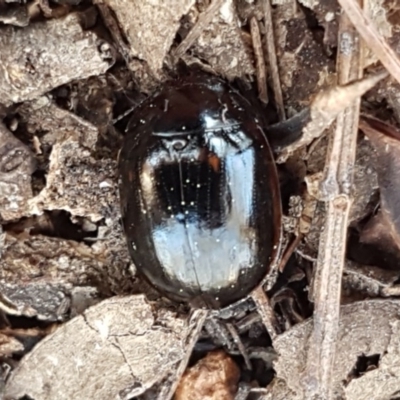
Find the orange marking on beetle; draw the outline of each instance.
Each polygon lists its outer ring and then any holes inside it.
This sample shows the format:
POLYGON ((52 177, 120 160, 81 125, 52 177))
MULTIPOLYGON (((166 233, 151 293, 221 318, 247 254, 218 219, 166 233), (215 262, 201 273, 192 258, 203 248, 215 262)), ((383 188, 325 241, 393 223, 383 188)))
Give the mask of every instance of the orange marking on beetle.
POLYGON ((220 171, 220 167, 221 161, 219 157, 214 154, 210 154, 208 158, 208 164, 212 167, 215 172, 219 172, 220 171))

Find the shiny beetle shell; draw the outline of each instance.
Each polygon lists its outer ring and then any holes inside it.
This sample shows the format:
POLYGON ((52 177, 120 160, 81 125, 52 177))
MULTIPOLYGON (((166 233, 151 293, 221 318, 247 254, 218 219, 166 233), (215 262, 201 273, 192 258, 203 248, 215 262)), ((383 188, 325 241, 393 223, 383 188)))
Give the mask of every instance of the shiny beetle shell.
POLYGON ((278 252, 281 228, 281 202, 276 168, 268 141, 249 102, 225 83, 214 77, 208 77, 200 81, 182 80, 171 83, 139 106, 129 126, 119 157, 121 206, 123 225, 132 259, 139 272, 156 289, 170 299, 187 302, 194 307, 223 308, 248 296, 267 276, 278 252))

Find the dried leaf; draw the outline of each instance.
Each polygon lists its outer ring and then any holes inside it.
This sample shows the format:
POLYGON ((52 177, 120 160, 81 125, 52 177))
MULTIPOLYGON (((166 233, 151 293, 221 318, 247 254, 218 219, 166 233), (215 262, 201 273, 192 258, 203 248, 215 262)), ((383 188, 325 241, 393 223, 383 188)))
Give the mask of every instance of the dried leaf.
POLYGON ((206 357, 190 368, 184 374, 175 394, 175 400, 219 400, 217 399, 233 400, 236 392, 240 373, 239 369, 233 360, 223 351, 209 352, 206 357))

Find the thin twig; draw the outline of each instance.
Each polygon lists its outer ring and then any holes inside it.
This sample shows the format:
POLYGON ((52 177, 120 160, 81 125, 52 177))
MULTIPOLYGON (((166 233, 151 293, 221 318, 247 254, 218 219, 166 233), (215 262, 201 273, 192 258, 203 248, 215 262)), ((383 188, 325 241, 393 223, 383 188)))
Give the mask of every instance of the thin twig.
POLYGON ((235 347, 233 341, 234 339, 230 333, 225 322, 217 318, 208 318, 204 325, 204 328, 207 332, 209 336, 215 338, 230 352, 235 351, 235 347))
POLYGON ((271 9, 270 0, 262 0, 261 3, 264 15, 265 28, 266 32, 266 52, 269 63, 270 72, 272 83, 275 100, 278 111, 279 119, 282 121, 286 119, 281 86, 278 66, 274 36, 273 24, 272 19, 272 13, 271 9))
POLYGON ((288 246, 287 246, 281 259, 278 266, 278 271, 283 272, 284 269, 287 263, 297 247, 301 241, 303 237, 303 235, 298 235, 293 238, 293 239, 288 246))
POLYGON ((161 390, 157 397, 157 400, 168 400, 172 399, 182 376, 185 371, 194 347, 197 341, 201 331, 206 319, 209 314, 209 310, 200 310, 200 309, 192 311, 189 324, 193 326, 186 340, 187 343, 185 351, 185 355, 181 361, 179 365, 172 378, 172 383, 169 387, 166 385, 163 390, 161 390))
MULTIPOLYGON (((335 133, 331 138, 324 175, 321 185, 323 199, 328 200, 327 215, 325 226, 321 234, 318 258, 315 272, 313 293, 314 301, 313 330, 309 338, 305 378, 304 381, 305 399, 331 400, 333 393, 333 385, 334 367, 339 321, 341 285, 344 263, 349 212, 352 201, 351 192, 353 181, 360 102, 359 98, 337 116, 335 133)), ((342 14, 340 22, 337 65, 338 75, 338 84, 343 85, 354 80, 361 78, 363 62, 360 41, 357 32, 346 15, 342 14)))
POLYGON ((267 80, 267 74, 264 56, 262 48, 261 36, 257 19, 253 16, 250 20, 250 28, 253 46, 256 64, 256 73, 259 96, 260 100, 265 103, 268 103, 267 80))
POLYGON ((257 311, 259 312, 262 321, 268 332, 273 342, 277 338, 277 332, 276 328, 277 326, 277 322, 275 317, 274 312, 270 304, 269 300, 262 287, 260 286, 252 292, 251 296, 256 305, 257 311))
POLYGON ((205 28, 210 24, 216 13, 220 9, 222 5, 226 0, 213 0, 205 12, 200 15, 197 21, 185 38, 180 44, 175 51, 174 56, 177 58, 181 58, 200 36, 205 28))
POLYGON ((114 125, 119 121, 124 118, 128 115, 132 113, 138 105, 137 104, 131 107, 121 114, 117 116, 117 117, 112 120, 112 124, 114 125))
POLYGON ((379 59, 393 77, 400 83, 400 60, 393 49, 388 44, 377 30, 370 19, 365 14, 356 0, 337 0, 346 13, 348 17, 368 46, 379 59))

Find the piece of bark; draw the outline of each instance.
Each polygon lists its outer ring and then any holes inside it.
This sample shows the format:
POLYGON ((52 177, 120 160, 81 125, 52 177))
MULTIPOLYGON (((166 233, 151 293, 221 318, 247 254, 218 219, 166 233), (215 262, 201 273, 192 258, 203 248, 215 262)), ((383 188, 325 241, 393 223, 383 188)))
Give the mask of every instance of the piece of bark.
POLYGON ((56 87, 76 79, 80 79, 103 73, 114 63, 114 52, 110 44, 101 39, 91 32, 83 29, 80 24, 80 13, 72 13, 63 18, 34 23, 24 29, 17 29, 13 27, 2 27, 0 38, 0 89, 0 102, 6 105, 33 99, 56 87))
POLYGON ((48 145, 52 143, 52 147, 46 179, 46 186, 40 193, 29 202, 29 209, 26 214, 39 214, 46 210, 65 210, 76 216, 84 216, 95 222, 103 218, 116 217, 119 212, 117 193, 116 161, 112 159, 104 159, 98 160, 94 158, 95 148, 98 138, 98 131, 95 126, 71 113, 60 108, 42 98, 23 107, 19 111, 27 117, 30 128, 48 132, 44 140, 48 145))
POLYGON ((400 248, 400 195, 398 189, 400 181, 400 130, 382 121, 364 116, 360 124, 361 130, 368 136, 377 152, 377 162, 376 167, 381 198, 381 211, 383 216, 387 223, 386 225, 398 248, 400 248))
MULTIPOLYGON (((400 345, 398 341, 400 326, 398 317, 400 309, 400 300, 370 300, 355 303, 341 307, 338 344, 333 372, 333 385, 335 398, 343 398, 350 400, 373 399, 379 393, 379 398, 386 399, 392 398, 396 391, 400 390, 400 374, 398 370, 400 355, 400 345), (360 356, 369 356, 376 354, 380 355, 379 367, 372 371, 367 371, 359 378, 348 381, 348 378, 360 356)), ((269 388, 269 393, 263 397, 263 400, 281 399, 304 400, 301 384, 306 359, 307 341, 312 329, 312 319, 298 325, 278 337, 274 345, 279 356, 274 365, 277 376, 273 383, 269 388)))
POLYGON ((31 180, 31 175, 35 167, 35 161, 32 152, 19 140, 12 135, 4 125, 0 121, 0 220, 10 220, 19 218, 24 215, 24 211, 27 205, 27 201, 32 197, 31 180))
POLYGON ((51 147, 55 145, 57 141, 61 141, 70 135, 77 139, 80 145, 93 151, 98 139, 98 131, 96 126, 84 119, 71 112, 59 107, 52 102, 51 98, 47 96, 42 96, 33 101, 27 102, 18 107, 18 113, 26 125, 28 133, 33 135, 37 132, 45 132, 40 139, 45 145, 51 147))
POLYGON ((99 223, 97 238, 92 238, 91 252, 108 267, 99 270, 96 276, 96 281, 104 281, 106 287, 113 293, 123 294, 132 289, 132 273, 126 268, 130 260, 120 222, 120 211, 118 197, 116 159, 107 157, 95 157, 98 134, 96 127, 73 114, 58 107, 51 103, 45 102, 41 99, 20 110, 29 121, 29 127, 48 132, 43 139, 49 144, 53 140, 45 188, 36 196, 30 200, 27 214, 40 214, 47 210, 65 210, 71 214, 72 218, 83 217, 93 223, 99 223))
POLYGON ((324 51, 322 44, 313 35, 307 25, 306 18, 300 7, 296 6, 294 1, 280 1, 271 2, 276 4, 272 11, 275 38, 276 52, 279 70, 281 85, 287 116, 290 117, 297 111, 299 111, 309 104, 312 99, 310 95, 318 93, 322 89, 334 82, 334 63, 324 51))
POLYGON ((161 84, 159 83, 168 77, 166 75, 161 69, 157 75, 151 70, 151 69, 146 60, 143 60, 135 56, 129 42, 126 38, 126 35, 121 27, 117 17, 112 9, 107 4, 98 2, 96 5, 102 17, 104 24, 108 29, 118 50, 119 54, 121 54, 125 62, 132 80, 142 93, 151 94, 161 84))
MULTIPOLYGON (((164 59, 168 52, 172 44, 180 25, 180 19, 188 12, 195 2, 194 0, 175 0, 166 2, 134 0, 129 1, 125 0, 96 0, 97 4, 109 7, 116 16, 116 21, 123 33, 122 38, 123 36, 130 46, 126 48, 128 67, 132 59, 137 58, 147 63, 152 74, 156 77, 160 77, 164 59)), ((112 30, 118 28, 116 25, 112 30)))
MULTIPOLYGON (((378 367, 366 372, 356 379, 352 380, 345 389, 346 399, 351 400, 369 400, 374 397, 378 393, 384 398, 392 399, 399 395, 400 383, 398 378, 400 374, 400 344, 399 340, 400 336, 400 324, 398 320, 391 323, 391 329, 388 335, 390 339, 388 344, 384 352, 374 353, 379 355, 378 367)), ((368 349, 368 355, 373 355, 372 349, 368 349)))
MULTIPOLYGON (((189 64, 199 64, 204 69, 217 74, 231 80, 235 78, 247 78, 255 73, 253 57, 250 38, 247 44, 243 32, 240 28, 240 23, 232 0, 226 0, 215 14, 209 25, 207 25, 190 50, 191 55, 187 55, 183 56, 183 60, 189 64)), ((187 16, 191 23, 195 23, 196 17, 194 13, 187 16)))
POLYGON ((184 357, 186 348, 185 340, 192 328, 188 319, 164 308, 157 304, 148 302, 142 294, 137 296, 117 297, 106 300, 86 310, 82 316, 78 316, 61 327, 42 341, 27 355, 21 360, 20 364, 13 372, 7 383, 4 399, 10 399, 28 396, 36 400, 105 399, 128 399, 142 394, 153 385, 161 381, 176 368, 177 363, 184 357))
MULTIPOLYGON (((26 233, 16 236, 4 232, 1 247, 0 293, 1 291, 0 307, 9 314, 33 317, 44 320, 59 320, 63 318, 73 286, 89 286, 93 288, 98 287, 104 293, 109 293, 106 271, 111 268, 107 266, 107 260, 100 254, 90 247, 82 243, 39 235, 30 236, 26 233)), ((122 287, 128 284, 129 279, 125 277, 119 282, 122 287)))
MULTIPOLYGON (((52 283, 42 280, 38 282, 21 282, 9 283, 4 281, 0 283, 0 308, 8 314, 13 315, 31 317, 35 317, 39 320, 53 321, 62 320, 65 318, 70 302, 67 296, 67 289, 57 282, 52 283)), ((7 265, 7 260, 4 264, 5 268, 7 265)))

